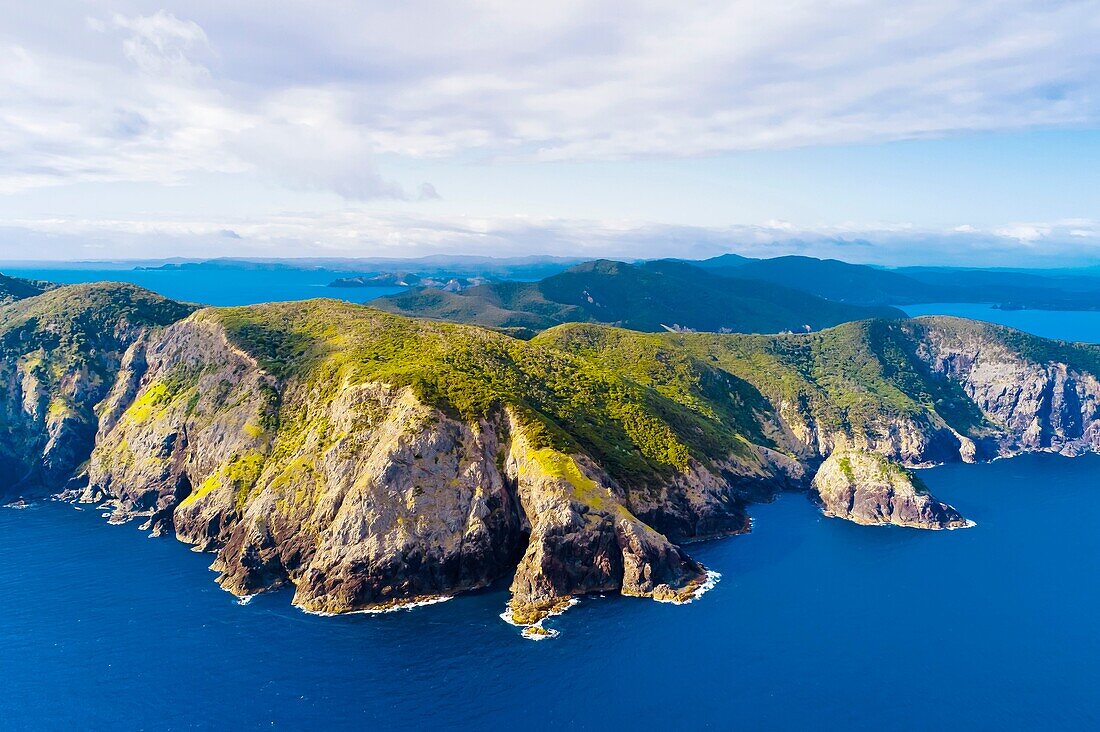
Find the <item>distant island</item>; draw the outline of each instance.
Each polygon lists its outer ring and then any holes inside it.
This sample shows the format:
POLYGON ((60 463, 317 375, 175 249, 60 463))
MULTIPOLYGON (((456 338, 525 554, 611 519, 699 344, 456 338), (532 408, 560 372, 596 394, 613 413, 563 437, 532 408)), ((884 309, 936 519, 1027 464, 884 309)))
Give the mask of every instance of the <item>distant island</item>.
POLYGON ((468 288, 489 283, 491 279, 484 277, 476 277, 444 276, 435 277, 409 272, 385 272, 376 274, 337 278, 329 284, 330 287, 345 288, 374 287, 422 287, 436 289, 447 292, 459 292, 468 288))
POLYGON ((949 530, 971 525, 959 511, 933 497, 910 468, 954 461, 974 462, 1039 450, 1072 454, 1100 450, 1100 347, 1047 340, 999 326, 947 317, 915 318, 802 293, 767 299, 764 289, 675 262, 641 266, 599 261, 565 271, 555 283, 489 283, 466 289, 469 321, 498 318, 488 326, 429 320, 328 299, 197 310, 128 284, 44 286, 1 280, 9 299, 0 308, 0 402, 5 428, 0 445, 6 502, 47 496, 99 506, 115 523, 139 519, 146 530, 212 553, 220 586, 242 598, 280 586, 294 587, 294 604, 316 614, 376 610, 432 601, 512 578, 506 617, 534 638, 549 633, 540 623, 584 594, 609 592, 679 603, 694 600, 718 579, 690 555, 688 542, 750 531, 749 507, 786 490, 804 491, 827 515, 863 524, 949 530), (705 332, 747 317, 810 323, 814 332, 760 334, 705 332), (523 340, 498 329, 511 313, 529 315, 523 340), (668 332, 672 322, 701 332, 668 332))
POLYGON ((221 258, 202 260, 177 260, 141 263, 136 269, 147 271, 260 270, 305 270, 340 273, 344 276, 365 276, 408 275, 415 272, 419 276, 445 282, 452 278, 460 278, 495 280, 501 279, 534 280, 559 272, 582 261, 578 259, 546 256, 496 257, 453 255, 438 255, 415 258, 387 258, 383 257, 345 258, 306 257, 302 258, 221 258))

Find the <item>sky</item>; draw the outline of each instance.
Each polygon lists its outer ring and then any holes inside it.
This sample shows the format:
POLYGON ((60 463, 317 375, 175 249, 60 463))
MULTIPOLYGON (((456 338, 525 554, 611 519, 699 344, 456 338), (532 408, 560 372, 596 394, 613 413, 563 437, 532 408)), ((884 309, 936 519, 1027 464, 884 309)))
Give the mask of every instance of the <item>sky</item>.
POLYGON ((72 0, 0 0, 7 7, 0 29, 0 260, 244 257, 407 257, 440 254, 642 257, 806 254, 869 263, 1062 266, 1100 262, 1100 2, 851 0, 763 2, 426 2, 202 0, 167 2, 72 0))

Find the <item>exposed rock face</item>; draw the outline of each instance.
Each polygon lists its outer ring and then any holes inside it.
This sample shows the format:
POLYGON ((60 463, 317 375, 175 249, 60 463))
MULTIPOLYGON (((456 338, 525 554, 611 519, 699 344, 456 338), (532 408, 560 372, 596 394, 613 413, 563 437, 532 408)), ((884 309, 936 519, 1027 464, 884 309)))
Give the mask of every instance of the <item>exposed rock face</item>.
POLYGON ((860 523, 948 529, 967 524, 956 510, 930 497, 905 468, 1046 449, 1071 454, 1100 448, 1100 350, 1050 342, 950 318, 858 324, 832 333, 783 336, 646 335, 605 329, 575 333, 573 343, 527 343, 484 331, 411 321, 346 304, 320 302, 194 312, 133 290, 60 289, 0 308, 0 388, 0 467, 18 493, 36 490, 110 506, 114 522, 140 517, 154 534, 168 534, 214 555, 220 585, 240 596, 292 584, 295 605, 326 613, 385 608, 473 590, 511 576, 510 616, 531 625, 585 593, 610 592, 682 603, 707 584, 708 573, 679 544, 749 530, 746 506, 785 489, 811 488, 827 514, 860 523))
POLYGON ((964 528, 968 524, 955 509, 932 498, 916 478, 903 468, 878 454, 856 451, 839 451, 831 454, 818 470, 813 479, 813 487, 826 515, 842 518, 864 525, 890 524, 926 529, 964 528))
POLYGON ((0 310, 0 476, 0 499, 7 493, 29 496, 58 492, 78 476, 93 447, 98 423, 96 409, 114 383, 127 349, 152 329, 186 316, 190 308, 129 285, 80 286, 58 288, 8 304, 0 310))
POLYGON ((937 318, 936 327, 924 328, 919 354, 928 361, 934 371, 960 384, 967 395, 988 419, 992 428, 988 433, 977 437, 979 457, 983 459, 1032 451, 1052 451, 1071 455, 1100 451, 1100 384, 1094 374, 1057 361, 1042 363, 1023 358, 1002 340, 1005 335, 1022 340, 1025 347, 1040 348, 1045 343, 1040 339, 1002 329, 977 330, 966 327, 966 321, 937 318))
POLYGON ((508 462, 508 471, 516 476, 520 499, 531 526, 531 537, 512 584, 511 617, 519 624, 534 623, 550 612, 560 609, 573 595, 604 591, 619 591, 627 595, 676 601, 688 599, 706 580, 705 570, 664 536, 642 522, 623 505, 623 498, 608 476, 581 456, 569 456, 546 448, 534 450, 520 432, 512 441, 508 462))
MULTIPOLYGON (((145 516, 154 532, 173 530, 181 540, 217 553, 218 582, 235 594, 248 595, 290 582, 296 588, 294 603, 310 611, 335 613, 421 601, 485 586, 515 570, 511 609, 517 622, 532 623, 583 593, 609 591, 675 601, 688 599, 707 578, 704 568, 630 511, 630 492, 621 488, 587 456, 531 447, 523 425, 510 410, 498 411, 472 425, 421 402, 410 389, 355 381, 345 371, 320 381, 280 381, 229 342, 216 320, 200 312, 129 352, 114 389, 104 403, 102 425, 82 500, 112 502, 116 521, 145 516)), ((742 503, 723 480, 700 468, 665 491, 675 497, 677 517, 691 525, 732 534, 747 527, 742 503)))
POLYGON ((112 496, 120 516, 150 515, 155 528, 173 527, 179 539, 218 553, 219 583, 236 594, 248 595, 290 581, 297 587, 295 603, 314 612, 338 612, 410 601, 483 586, 508 571, 521 550, 522 526, 512 498, 495 466, 495 431, 457 422, 418 402, 409 392, 373 384, 337 385, 326 394, 299 385, 286 388, 245 354, 233 348, 217 324, 198 316, 172 326, 146 353, 147 366, 137 398, 100 439, 92 460, 88 497, 112 496), (278 430, 279 413, 289 424, 278 430))

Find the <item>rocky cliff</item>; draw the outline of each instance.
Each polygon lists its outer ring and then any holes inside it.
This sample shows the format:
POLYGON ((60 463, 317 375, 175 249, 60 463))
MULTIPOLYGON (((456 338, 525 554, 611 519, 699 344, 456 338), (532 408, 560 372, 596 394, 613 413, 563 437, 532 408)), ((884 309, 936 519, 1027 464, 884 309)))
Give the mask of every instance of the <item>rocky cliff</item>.
MULTIPOLYGON (((84 501, 106 501, 116 522, 141 517, 154 533, 173 531, 179 539, 217 554, 218 581, 233 594, 248 595, 288 583, 295 587, 295 604, 314 612, 334 613, 420 602, 485 586, 514 572, 510 610, 514 622, 531 625, 582 593, 610 591, 671 601, 687 601, 707 580, 706 570, 631 510, 662 517, 682 533, 714 535, 746 530, 744 502, 725 480, 686 456, 692 468, 662 484, 638 479, 628 488, 566 436, 551 433, 562 428, 542 411, 565 413, 570 380, 523 400, 495 396, 464 416, 457 406, 476 396, 436 369, 450 360, 460 369, 487 368, 494 376, 466 382, 472 392, 542 378, 548 366, 577 371, 581 365, 497 335, 444 325, 410 327, 410 321, 349 305, 326 302, 307 305, 277 305, 237 311, 201 311, 132 346, 101 409, 100 430, 89 465, 87 486, 68 495, 84 501), (368 364, 387 355, 386 366, 402 363, 396 353, 420 360, 434 347, 444 350, 427 361, 433 370, 378 378, 368 364), (278 323, 283 339, 272 353, 273 336, 265 330, 278 323), (470 362, 502 347, 493 363, 470 362), (516 347, 533 357, 517 359, 506 350, 516 347), (668 512, 649 494, 659 488, 668 512), (293 351, 289 368, 278 348, 293 351), (473 333, 480 342, 463 343, 473 333)), ((761 477, 767 474, 764 463, 749 466, 761 477)), ((637 447, 633 459, 648 465, 637 447)), ((623 396, 624 407, 642 407, 623 396)))
POLYGON ((130 285, 81 286, 53 289, 0 307, 0 476, 0 501, 7 495, 30 495, 55 492, 63 487, 89 457, 98 425, 97 407, 114 384, 127 349, 152 330, 184 317, 191 309, 130 285))
POLYGON ((448 596, 512 578, 508 618, 531 628, 582 594, 605 591, 680 603, 696 597, 713 579, 683 548, 685 542, 748 531, 747 505, 786 489, 808 489, 830 517, 924 528, 965 526, 961 514, 930 496, 906 468, 950 460, 977 460, 1029 450, 1097 450, 1098 348, 1040 340, 993 326, 943 318, 854 323, 816 334, 772 336, 638 333, 600 326, 563 325, 526 342, 478 328, 413 320, 331 300, 194 311, 130 287, 58 288, 0 309, 5 384, 2 458, 14 492, 46 491, 106 506, 115 522, 138 518, 154 534, 169 534, 212 554, 220 585, 240 597, 291 584, 297 606, 318 613, 376 610, 448 596))
POLYGON ((825 515, 842 518, 864 525, 890 524, 925 529, 962 528, 969 525, 954 508, 934 499, 920 481, 910 472, 879 454, 859 451, 840 450, 832 453, 814 475, 812 485, 825 515))

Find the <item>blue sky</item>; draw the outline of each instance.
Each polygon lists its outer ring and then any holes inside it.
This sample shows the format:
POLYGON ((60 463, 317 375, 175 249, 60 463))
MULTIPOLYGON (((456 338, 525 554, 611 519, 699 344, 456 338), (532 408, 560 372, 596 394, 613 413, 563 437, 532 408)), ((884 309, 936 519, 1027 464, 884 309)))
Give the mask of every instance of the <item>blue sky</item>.
POLYGON ((729 250, 759 256, 794 252, 889 264, 1063 265, 1100 262, 1100 25, 1100 2, 796 2, 782 7, 746 2, 667 3, 367 2, 260 3, 45 0, 9 17, 0 31, 0 260, 197 256, 414 256, 444 252, 509 255, 539 253, 575 256, 708 256, 729 250))

